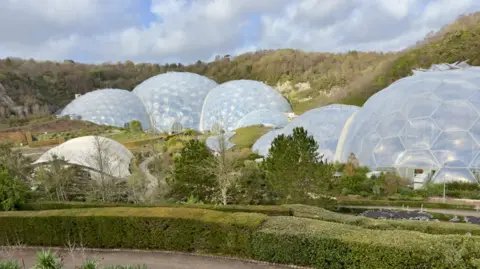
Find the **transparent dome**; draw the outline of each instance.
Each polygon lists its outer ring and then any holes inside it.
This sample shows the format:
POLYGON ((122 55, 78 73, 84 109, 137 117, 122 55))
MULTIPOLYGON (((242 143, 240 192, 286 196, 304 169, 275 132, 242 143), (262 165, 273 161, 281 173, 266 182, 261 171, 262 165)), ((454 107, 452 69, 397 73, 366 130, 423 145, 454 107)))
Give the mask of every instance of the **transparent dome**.
POLYGON ((333 161, 336 153, 337 146, 345 124, 352 114, 358 111, 361 108, 354 106, 334 104, 310 110, 301 115, 296 118, 282 129, 273 130, 261 137, 253 146, 252 150, 257 153, 264 156, 268 155, 268 152, 274 139, 280 134, 290 135, 296 127, 302 127, 306 129, 309 135, 312 135, 317 142, 319 146, 318 152, 324 156, 328 161, 333 161))
POLYGON ((480 167, 480 147, 478 143, 480 136, 480 121, 478 120, 480 108, 480 73, 478 68, 458 69, 449 69, 442 66, 437 66, 425 72, 417 71, 415 75, 401 79, 371 97, 359 112, 355 114, 346 136, 341 153, 342 161, 346 161, 350 153, 354 153, 362 165, 366 165, 373 169, 397 169, 400 175, 409 178, 413 178, 417 171, 428 173, 433 182, 457 180, 455 181, 478 182, 475 175, 480 167))
POLYGON ((181 131, 183 129, 194 129, 198 131, 203 101, 211 89, 218 85, 216 82, 206 77, 197 74, 185 72, 169 72, 149 78, 134 88, 133 92, 142 100, 157 130, 161 132, 181 131))
POLYGON ((273 111, 266 109, 260 109, 251 112, 247 114, 241 119, 237 123, 235 129, 249 126, 258 125, 263 125, 271 127, 283 127, 289 123, 289 119, 284 112, 273 111))
POLYGON ((143 129, 149 129, 149 118, 144 106, 140 99, 134 94, 128 91, 119 89, 102 89, 89 92, 75 99, 66 106, 58 116, 70 116, 99 124, 121 127, 133 120, 137 120, 141 122, 143 129))
MULTIPOLYGON (((200 129, 202 131, 206 131, 217 125, 221 125, 221 128, 230 131, 234 130, 240 120, 248 114, 257 110, 268 110, 278 112, 291 112, 292 110, 288 101, 279 93, 273 88, 261 82, 250 80, 237 80, 224 83, 214 88, 207 96, 203 105, 200 129)), ((257 117, 257 122, 261 122, 257 117)))
POLYGON ((88 167, 96 171, 98 171, 120 178, 124 178, 130 176, 129 165, 133 155, 128 149, 118 142, 108 138, 96 136, 85 136, 69 140, 45 152, 34 164, 46 163, 52 161, 54 156, 65 159, 68 163, 88 167))

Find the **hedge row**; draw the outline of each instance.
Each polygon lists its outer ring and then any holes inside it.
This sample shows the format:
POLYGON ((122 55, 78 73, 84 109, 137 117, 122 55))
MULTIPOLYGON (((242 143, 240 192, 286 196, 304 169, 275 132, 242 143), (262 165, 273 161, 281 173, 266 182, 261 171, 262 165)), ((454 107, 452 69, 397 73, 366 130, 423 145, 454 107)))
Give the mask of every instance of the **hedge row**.
POLYGON ((476 210, 474 205, 462 204, 438 203, 423 201, 407 201, 385 200, 338 200, 337 202, 338 206, 395 206, 402 207, 400 206, 417 207, 429 208, 448 209, 476 210))
POLYGON ((21 242, 26 245, 39 246, 63 246, 68 242, 81 243, 88 247, 103 248, 121 248, 154 249, 188 252, 199 252, 251 257, 249 244, 251 235, 268 216, 252 213, 230 213, 200 209, 178 208, 125 208, 117 207, 112 208, 78 209, 22 212, 1 212, 0 217, 0 245, 4 245, 14 242, 21 242))
POLYGON ((381 230, 403 230, 416 231, 431 234, 463 234, 470 233, 473 235, 480 235, 480 225, 461 223, 450 223, 444 222, 422 221, 392 220, 379 220, 361 216, 357 216, 342 214, 326 210, 321 208, 303 205, 291 205, 287 206, 292 210, 293 215, 297 217, 316 219, 330 222, 346 224, 361 227, 366 229, 381 230))
POLYGON ((29 245, 46 246, 63 246, 68 242, 81 242, 89 247, 106 248, 134 248, 206 253, 235 256, 273 262, 312 266, 319 268, 475 268, 480 260, 480 238, 473 236, 447 235, 434 235, 410 231, 388 231, 364 229, 360 227, 310 219, 282 216, 269 217, 263 214, 251 213, 231 213, 202 209, 180 208, 98 208, 94 209, 80 209, 0 213, 0 245, 19 242, 29 245))
POLYGON ((448 235, 433 235, 410 231, 389 231, 371 230, 353 226, 302 218, 282 217, 270 217, 258 231, 254 234, 252 242, 252 252, 255 259, 267 260, 272 262, 313 266, 317 268, 366 268, 370 269, 393 268, 477 268, 480 264, 480 238, 472 236, 448 235))
POLYGON ((289 208, 284 206, 266 205, 223 205, 201 204, 150 204, 152 205, 144 204, 123 204, 101 203, 71 202, 41 202, 37 203, 27 203, 19 205, 18 210, 23 211, 37 211, 44 210, 67 209, 92 208, 121 207, 145 208, 154 207, 186 208, 192 208, 207 209, 226 212, 237 212, 260 213, 272 216, 288 216, 293 214, 289 208))

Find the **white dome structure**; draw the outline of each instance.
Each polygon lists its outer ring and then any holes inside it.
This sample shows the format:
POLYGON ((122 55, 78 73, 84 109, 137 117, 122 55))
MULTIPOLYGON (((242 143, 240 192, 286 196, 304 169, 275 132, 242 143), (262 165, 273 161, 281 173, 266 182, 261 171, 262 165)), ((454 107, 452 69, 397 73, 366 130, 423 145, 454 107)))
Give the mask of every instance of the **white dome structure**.
POLYGON ((121 144, 111 139, 97 136, 85 136, 69 140, 45 152, 34 164, 39 164, 51 162, 54 156, 65 159, 66 162, 72 164, 87 167, 95 171, 102 172, 118 178, 124 178, 130 176, 129 165, 133 155, 128 149, 121 144))
MULTIPOLYGON (((216 125, 221 125, 221 128, 227 131, 234 131, 240 121, 248 114, 258 110, 277 112, 272 114, 271 122, 284 121, 278 118, 278 113, 284 113, 292 111, 290 104, 282 95, 273 88, 259 81, 247 80, 234 80, 222 84, 216 87, 209 93, 204 102, 202 111, 200 127, 200 131, 207 131, 215 128, 216 125)), ((253 125, 262 124, 265 120, 268 114, 261 117, 256 114, 248 119, 248 124, 253 125)))
POLYGON ((185 72, 169 72, 157 75, 146 80, 133 89, 133 93, 137 95, 143 102, 150 117, 157 130, 163 132, 179 132, 185 129, 193 129, 198 130, 203 101, 207 95, 218 83, 206 77, 197 74, 185 72))
POLYGON ((296 118, 282 129, 272 130, 260 138, 253 146, 252 150, 263 156, 267 156, 273 140, 280 134, 288 135, 292 134, 294 129, 298 127, 303 127, 317 142, 319 146, 318 153, 324 156, 328 161, 334 161, 338 143, 347 120, 351 117, 351 115, 357 112, 360 108, 356 106, 334 104, 310 110, 301 115, 296 118))
POLYGON ((371 97, 353 118, 352 123, 347 132, 344 146, 340 155, 342 161, 346 161, 350 153, 354 153, 362 166, 366 165, 373 169, 396 169, 400 175, 413 179, 417 173, 428 173, 432 181, 438 183, 446 181, 478 182, 476 176, 480 167, 480 122, 479 118, 480 106, 480 69, 461 65, 436 65, 428 70, 415 70, 415 75, 401 79, 371 97))
POLYGON ((66 106, 58 116, 70 116, 73 118, 77 118, 99 124, 123 127, 132 120, 136 120, 140 121, 144 129, 149 129, 149 118, 145 108, 141 100, 133 93, 125 90, 117 89, 102 89, 87 93, 75 99, 66 106))

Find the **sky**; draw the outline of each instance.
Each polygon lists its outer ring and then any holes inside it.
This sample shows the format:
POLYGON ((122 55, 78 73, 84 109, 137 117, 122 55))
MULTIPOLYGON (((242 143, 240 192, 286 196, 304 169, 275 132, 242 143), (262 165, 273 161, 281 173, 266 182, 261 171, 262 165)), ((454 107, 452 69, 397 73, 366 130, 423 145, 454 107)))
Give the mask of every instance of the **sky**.
POLYGON ((351 50, 370 51, 397 51, 414 44, 428 33, 437 30, 456 19, 459 15, 471 13, 480 10, 480 1, 476 0, 2 0, 0 11, 0 58, 15 57, 60 61, 71 59, 78 62, 96 63, 125 61, 159 63, 174 62, 188 64, 198 60, 211 61, 217 55, 237 55, 245 52, 266 49, 289 48, 323 52, 343 52, 351 50))

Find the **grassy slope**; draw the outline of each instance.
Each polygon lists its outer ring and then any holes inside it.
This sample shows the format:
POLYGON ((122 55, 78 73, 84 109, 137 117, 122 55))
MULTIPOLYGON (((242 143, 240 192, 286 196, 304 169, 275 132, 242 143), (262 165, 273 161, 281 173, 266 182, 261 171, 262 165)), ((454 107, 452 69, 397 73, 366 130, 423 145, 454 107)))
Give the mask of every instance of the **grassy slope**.
POLYGON ((240 128, 234 131, 237 133, 231 138, 231 142, 235 144, 237 147, 242 148, 251 148, 256 141, 262 136, 268 132, 271 128, 259 126, 252 126, 248 127, 240 128))

